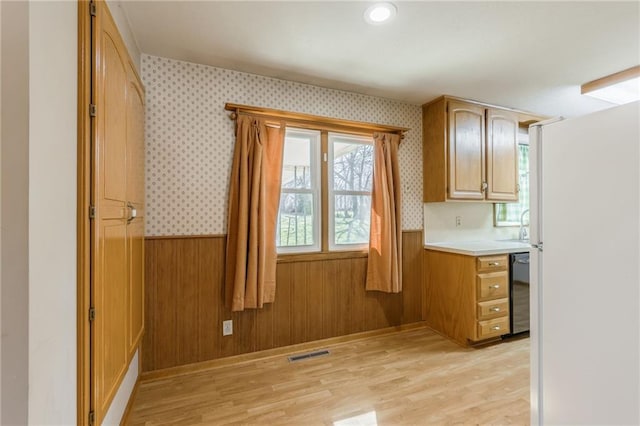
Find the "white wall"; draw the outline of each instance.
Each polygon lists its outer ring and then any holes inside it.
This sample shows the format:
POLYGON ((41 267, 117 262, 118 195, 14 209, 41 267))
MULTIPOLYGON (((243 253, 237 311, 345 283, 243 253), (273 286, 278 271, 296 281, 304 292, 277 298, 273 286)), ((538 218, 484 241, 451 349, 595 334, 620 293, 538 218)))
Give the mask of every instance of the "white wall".
POLYGON ((29 101, 29 4, 25 2, 11 2, 1 1, 2 14, 1 41, 2 65, 2 124, 1 184, 2 206, 1 221, 3 251, 1 260, 2 268, 1 308, 2 346, 1 366, 2 424, 27 424, 28 382, 28 197, 29 101))
POLYGON ((496 240, 518 238, 519 227, 493 227, 493 203, 455 202, 441 203, 425 203, 423 212, 424 220, 424 234, 425 242, 489 240, 496 240), (456 227, 456 220, 457 216, 461 217, 461 226, 456 227))
MULTIPOLYGON (((2 180, 1 177, 1 168, 2 160, 1 162, 2 140, 1 136, 2 132, 2 101, 1 103, 2 96, 1 83, 0 85, 0 224, 2 223, 1 210, 2 210, 1 205, 2 196, 1 187, 2 180)), ((1 309, 2 301, 1 293, 2 285, 2 264, 0 260, 0 329, 1 329, 1 323, 2 313, 1 309)), ((0 420, 1 422, 2 416, 2 388, 0 384, 0 420)), ((1 260, 2 254, 2 229, 0 225, 0 258, 1 260)), ((2 62, 1 45, 0 48, 0 82, 2 78, 2 62)), ((0 6, 0 38, 1 40, 2 28, 2 9, 0 6)), ((0 365, 1 367, 2 361, 2 343, 0 338, 0 365)), ((2 382, 2 369, 0 368, 0 383, 2 382)))
POLYGON ((136 352, 129 365, 128 370, 112 402, 110 407, 103 420, 103 425, 119 425, 138 377, 139 357, 139 351, 136 352))
MULTIPOLYGON (((1 178, 1 168, 2 160, 1 162, 2 140, 1 136, 2 134, 2 88, 0 83, 0 224, 2 223, 1 210, 2 203, 1 188, 2 179, 1 178)), ((1 309, 2 301, 1 291, 2 287, 2 264, 0 260, 0 329, 1 329, 1 323, 2 313, 1 309)), ((0 422, 2 418, 2 387, 0 386, 0 422)), ((0 225, 0 259, 2 256, 2 228, 0 225)), ((0 82, 2 78, 2 62, 1 45, 0 48, 0 82)), ((0 7, 0 38, 1 40, 2 28, 2 7, 0 7)), ((2 342, 0 338, 0 366, 2 363, 2 342)), ((2 383, 2 369, 0 368, 0 384, 2 383)))
POLYGON ((29 361, 29 424, 76 424, 76 393, 76 222, 77 88, 77 2, 30 2, 29 19, 29 101, 30 105, 29 126, 29 361))

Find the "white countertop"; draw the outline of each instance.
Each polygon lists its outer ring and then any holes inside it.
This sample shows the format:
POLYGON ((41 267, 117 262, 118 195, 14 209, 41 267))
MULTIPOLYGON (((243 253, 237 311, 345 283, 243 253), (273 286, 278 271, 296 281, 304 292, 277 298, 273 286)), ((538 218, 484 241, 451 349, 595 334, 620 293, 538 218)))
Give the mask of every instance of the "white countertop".
POLYGON ((424 245, 425 249, 435 250, 473 256, 489 255, 511 253, 528 252, 531 247, 528 243, 519 241, 509 240, 497 241, 487 240, 485 241, 471 241, 449 242, 444 242, 428 243, 424 245))

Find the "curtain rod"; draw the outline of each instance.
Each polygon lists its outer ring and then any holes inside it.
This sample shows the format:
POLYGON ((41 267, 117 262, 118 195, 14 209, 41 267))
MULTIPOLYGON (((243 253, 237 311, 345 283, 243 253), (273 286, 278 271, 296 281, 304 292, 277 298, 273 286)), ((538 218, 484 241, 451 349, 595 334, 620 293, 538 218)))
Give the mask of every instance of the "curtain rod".
POLYGON ((293 112, 279 110, 267 108, 242 105, 230 103, 225 103, 225 110, 231 111, 230 118, 235 120, 239 114, 243 113, 267 118, 271 118, 277 121, 287 121, 293 124, 299 123, 308 124, 318 123, 318 124, 330 127, 369 132, 385 132, 398 134, 403 138, 406 131, 410 130, 409 128, 346 120, 293 112))

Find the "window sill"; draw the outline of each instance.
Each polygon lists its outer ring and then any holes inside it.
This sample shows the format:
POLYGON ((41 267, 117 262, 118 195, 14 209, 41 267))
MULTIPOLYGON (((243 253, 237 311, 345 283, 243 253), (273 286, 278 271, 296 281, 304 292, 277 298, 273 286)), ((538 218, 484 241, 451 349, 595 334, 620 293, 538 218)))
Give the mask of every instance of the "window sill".
POLYGON ((318 261, 342 259, 361 258, 368 258, 368 248, 367 250, 351 251, 320 252, 312 253, 291 254, 287 253, 278 254, 277 259, 277 263, 288 263, 301 262, 318 261))

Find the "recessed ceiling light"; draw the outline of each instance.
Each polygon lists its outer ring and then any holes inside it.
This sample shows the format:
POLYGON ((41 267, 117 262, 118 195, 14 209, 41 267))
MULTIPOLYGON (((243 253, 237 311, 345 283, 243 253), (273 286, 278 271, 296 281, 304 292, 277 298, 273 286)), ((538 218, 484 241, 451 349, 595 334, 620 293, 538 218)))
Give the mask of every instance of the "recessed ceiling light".
POLYGON ((377 3, 367 8, 364 14, 364 18, 367 23, 374 25, 378 25, 387 22, 393 18, 397 14, 397 9, 395 5, 387 2, 377 3))
POLYGON ((635 101, 640 100, 640 66, 636 66, 625 70, 581 85, 581 93, 585 95, 589 96, 615 104, 623 104, 635 101))

